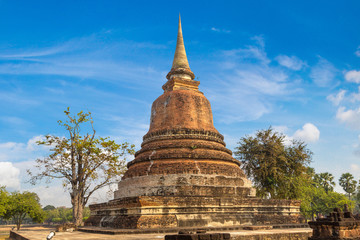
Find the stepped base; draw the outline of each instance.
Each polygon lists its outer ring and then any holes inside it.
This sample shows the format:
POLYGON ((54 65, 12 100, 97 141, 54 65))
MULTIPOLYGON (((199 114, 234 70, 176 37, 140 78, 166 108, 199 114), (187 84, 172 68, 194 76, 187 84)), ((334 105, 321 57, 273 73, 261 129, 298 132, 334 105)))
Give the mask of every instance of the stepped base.
POLYGON ((145 229, 187 227, 225 227, 230 226, 253 225, 296 224, 301 223, 300 210, 300 202, 293 200, 285 200, 263 199, 234 197, 230 198, 220 197, 208 197, 186 196, 179 197, 163 196, 141 196, 116 199, 105 203, 90 205, 91 215, 85 223, 85 226, 91 226, 115 228, 120 229, 145 229))

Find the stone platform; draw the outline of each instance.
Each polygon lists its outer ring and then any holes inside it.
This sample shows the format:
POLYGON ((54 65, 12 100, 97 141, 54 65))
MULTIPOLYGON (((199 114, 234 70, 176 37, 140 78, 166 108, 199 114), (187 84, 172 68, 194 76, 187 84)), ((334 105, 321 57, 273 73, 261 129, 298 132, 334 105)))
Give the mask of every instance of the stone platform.
POLYGON ((90 205, 90 208, 93 215, 87 220, 86 226, 97 226, 122 229, 141 229, 187 227, 216 227, 246 225, 293 224, 299 223, 299 213, 300 201, 232 197, 234 198, 218 197, 197 197, 185 196, 181 197, 159 196, 140 196, 113 200, 106 203, 90 205))
MULTIPOLYGON (((282 229, 260 230, 256 230, 252 231, 246 230, 222 231, 225 232, 230 233, 230 239, 233 240, 307 240, 310 235, 311 237, 311 229, 307 228, 292 228, 290 229, 282 229)), ((118 235, 98 234, 94 233, 86 233, 78 231, 73 232, 64 232, 56 233, 54 240, 99 240, 107 240, 105 239, 113 240, 117 239, 126 240, 163 240, 168 233, 159 233, 137 234, 129 234, 121 235, 121 237, 118 235)), ((17 240, 44 240, 48 234, 49 234, 50 230, 38 230, 32 231, 30 229, 26 231, 12 231, 11 234, 12 239, 17 240)))

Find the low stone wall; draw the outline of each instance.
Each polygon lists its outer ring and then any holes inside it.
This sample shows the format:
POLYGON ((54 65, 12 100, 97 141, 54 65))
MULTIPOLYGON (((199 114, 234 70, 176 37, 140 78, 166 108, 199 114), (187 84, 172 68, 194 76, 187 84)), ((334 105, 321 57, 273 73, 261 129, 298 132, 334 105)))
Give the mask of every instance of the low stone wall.
POLYGON ((178 234, 171 234, 165 235, 165 240, 208 240, 212 239, 221 240, 307 240, 311 235, 311 231, 308 229, 298 230, 300 229, 292 230, 275 230, 263 228, 260 228, 254 231, 246 231, 226 233, 227 232, 212 232, 208 233, 204 230, 198 230, 195 232, 185 230, 181 230, 178 234))
POLYGON ((30 240, 29 238, 25 237, 18 233, 14 231, 10 231, 10 239, 13 240, 30 240))
POLYGON ((258 234, 242 236, 232 235, 231 236, 230 240, 308 240, 308 239, 311 235, 311 233, 309 232, 294 233, 290 233, 282 232, 284 233, 266 234, 258 234))

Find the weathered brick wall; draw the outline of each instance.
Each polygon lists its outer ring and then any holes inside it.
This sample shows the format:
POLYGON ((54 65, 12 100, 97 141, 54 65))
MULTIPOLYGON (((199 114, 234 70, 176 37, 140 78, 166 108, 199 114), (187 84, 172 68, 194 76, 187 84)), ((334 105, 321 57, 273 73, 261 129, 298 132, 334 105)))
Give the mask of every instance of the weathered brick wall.
POLYGON ((199 129, 217 132, 213 124, 213 118, 210 103, 202 93, 189 90, 178 90, 166 92, 155 100, 152 106, 149 133, 165 129, 183 128, 199 129))
POLYGON ((281 224, 300 223, 301 219, 299 213, 300 202, 288 200, 272 200, 238 197, 232 198, 210 197, 198 197, 190 196, 184 197, 145 196, 141 197, 127 198, 110 201, 105 204, 90 205, 92 215, 86 223, 88 225, 103 226, 119 228, 143 228, 170 227, 196 227, 219 226, 234 226, 248 224, 262 225, 263 224, 281 224), (144 219, 148 219, 147 223, 144 219))
POLYGON ((135 165, 130 166, 126 173, 124 175, 123 179, 147 175, 158 175, 181 174, 207 174, 212 175, 216 174, 220 176, 245 177, 245 175, 238 165, 234 163, 224 161, 196 160, 173 159, 169 160, 165 160, 153 161, 142 162, 135 165))
POLYGON ((169 175, 152 175, 136 177, 123 180, 118 184, 118 190, 114 192, 114 199, 125 197, 148 196, 186 196, 190 195, 203 196, 221 196, 226 197, 241 196, 246 197, 254 195, 255 191, 252 191, 251 182, 245 178, 221 176, 217 175, 195 174, 173 174, 169 175))

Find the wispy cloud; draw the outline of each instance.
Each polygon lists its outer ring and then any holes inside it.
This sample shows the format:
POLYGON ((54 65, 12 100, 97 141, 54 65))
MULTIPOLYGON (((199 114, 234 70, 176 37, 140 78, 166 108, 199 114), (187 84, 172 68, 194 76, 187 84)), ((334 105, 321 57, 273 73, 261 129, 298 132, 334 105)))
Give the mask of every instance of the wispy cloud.
POLYGON ((260 63, 266 65, 267 65, 272 61, 267 57, 267 53, 265 51, 264 41, 262 37, 258 36, 253 38, 253 40, 257 43, 254 45, 249 45, 244 48, 235 49, 223 51, 223 55, 225 58, 225 60, 231 61, 235 64, 236 63, 238 64, 240 60, 245 60, 249 61, 253 63, 260 63))
MULTIPOLYGON (((11 92, 0 90, 0 101, 9 103, 12 105, 18 104, 20 105, 31 106, 35 106, 41 104, 41 103, 42 102, 32 98, 28 98, 23 95, 24 93, 24 92, 18 89, 15 89, 15 90, 11 92)), ((1 69, 1 65, 0 67, 1 69)))
POLYGON ((336 94, 332 94, 328 96, 327 95, 327 100, 328 100, 334 104, 336 106, 338 106, 344 99, 346 92, 346 90, 341 90, 336 94))
POLYGON ((209 87, 207 96, 209 97, 212 103, 214 111, 219 117, 220 121, 228 123, 256 119, 267 113, 271 112, 274 103, 282 98, 298 91, 298 87, 294 86, 294 81, 290 81, 289 75, 282 69, 271 65, 271 59, 269 59, 265 50, 265 46, 263 38, 258 36, 252 39, 256 42, 243 48, 222 51, 219 65, 212 67, 220 70, 218 75, 211 75, 209 78, 213 79, 215 87, 209 87))
POLYGON ((224 29, 223 29, 212 27, 211 30, 212 31, 220 33, 229 33, 232 31, 224 29))
POLYGON ((36 49, 12 49, 4 51, 0 55, 0 74, 13 75, 53 75, 69 77, 75 77, 81 79, 88 79, 117 82, 125 82, 130 85, 135 85, 151 79, 159 79, 163 70, 152 67, 150 59, 147 63, 138 61, 139 57, 145 58, 150 55, 154 51, 160 51, 167 47, 163 45, 144 42, 136 42, 125 40, 112 39, 104 32, 85 37, 72 39, 53 46, 36 49), (135 83, 132 79, 139 79, 135 83))
POLYGON ((355 92, 351 93, 350 98, 350 102, 354 103, 356 102, 360 102, 360 85, 358 88, 358 92, 355 92))
POLYGON ((26 120, 22 118, 13 116, 2 116, 4 117, 0 117, 0 119, 1 121, 7 123, 5 124, 14 125, 23 125, 28 124, 30 123, 26 120))
POLYGON ((41 135, 37 136, 35 136, 30 139, 25 143, 17 142, 8 142, 0 143, 0 162, 18 162, 30 160, 33 160, 39 157, 45 153, 47 153, 48 147, 42 146, 37 145, 36 141, 40 140, 44 137, 41 135))
MULTIPOLYGON (((329 95, 327 98, 330 101, 336 106, 337 106, 336 117, 337 120, 351 128, 351 129, 360 130, 360 108, 358 103, 360 102, 360 86, 356 87, 357 92, 353 91, 353 87, 347 90, 341 90, 337 93, 329 95)), ((344 74, 345 80, 349 82, 354 82, 360 84, 360 71, 349 71, 344 74)))
POLYGON ((141 118, 135 119, 132 117, 126 116, 106 115, 102 117, 111 122, 111 129, 109 129, 109 133, 111 130, 112 138, 120 142, 127 141, 135 145, 137 150, 140 150, 141 145, 142 141, 142 137, 146 134, 149 129, 149 123, 150 119, 141 118))
MULTIPOLYGON (((358 141, 355 145, 354 147, 355 149, 354 153, 356 153, 354 154, 360 157, 360 135, 358 135, 358 141)), ((353 169, 359 171, 360 169, 360 167, 357 163, 354 167, 356 169, 353 169)))
POLYGON ((299 57, 294 56, 288 57, 290 56, 282 55, 278 55, 275 59, 279 64, 292 70, 293 70, 297 71, 302 69, 306 64, 306 63, 298 58, 299 57))
POLYGON ((315 84, 321 87, 325 87, 329 86, 334 82, 336 75, 338 71, 334 66, 334 65, 327 60, 319 56, 319 60, 317 64, 316 65, 312 67, 311 71, 310 76, 313 80, 315 84))
POLYGON ((360 57, 360 45, 355 52, 354 54, 358 57, 360 57))
POLYGON ((336 118, 341 122, 344 123, 350 127, 354 129, 360 130, 360 108, 352 109, 347 109, 346 107, 342 106, 340 107, 339 107, 336 114, 336 118))

